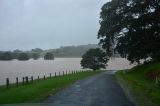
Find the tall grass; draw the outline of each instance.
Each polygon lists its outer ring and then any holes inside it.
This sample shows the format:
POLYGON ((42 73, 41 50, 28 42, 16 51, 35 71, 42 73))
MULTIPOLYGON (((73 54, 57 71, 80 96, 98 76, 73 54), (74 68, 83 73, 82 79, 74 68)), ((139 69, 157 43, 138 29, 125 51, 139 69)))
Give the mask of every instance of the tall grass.
POLYGON ((127 80, 128 85, 131 86, 131 87, 139 92, 143 93, 145 97, 146 97, 154 103, 160 105, 160 87, 158 83, 157 85, 157 78, 159 78, 160 76, 159 77, 160 69, 160 63, 147 63, 149 64, 145 64, 138 66, 137 66, 129 70, 125 71, 126 70, 118 72, 117 75, 124 79, 126 82, 127 80))

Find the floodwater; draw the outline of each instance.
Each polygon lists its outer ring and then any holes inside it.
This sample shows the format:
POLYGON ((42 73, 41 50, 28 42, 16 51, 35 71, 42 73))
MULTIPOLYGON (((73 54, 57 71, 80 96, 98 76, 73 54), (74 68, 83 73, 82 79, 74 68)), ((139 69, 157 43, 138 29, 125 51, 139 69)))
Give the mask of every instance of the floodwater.
MULTIPOLYGON (((61 72, 61 75, 63 71, 82 70, 80 63, 81 58, 55 58, 55 60, 45 60, 41 59, 37 60, 21 61, 16 60, 10 61, 0 61, 0 85, 4 85, 6 81, 6 78, 9 78, 12 84, 16 82, 16 77, 18 77, 20 81, 22 81, 22 77, 29 76, 29 77, 32 76, 37 79, 38 76, 43 77, 44 75, 49 76, 50 72, 53 76, 54 75, 56 71, 58 75, 59 72, 61 72)), ((128 69, 133 67, 135 65, 129 65, 129 63, 126 59, 122 58, 112 58, 108 63, 107 70, 115 70, 128 69)))

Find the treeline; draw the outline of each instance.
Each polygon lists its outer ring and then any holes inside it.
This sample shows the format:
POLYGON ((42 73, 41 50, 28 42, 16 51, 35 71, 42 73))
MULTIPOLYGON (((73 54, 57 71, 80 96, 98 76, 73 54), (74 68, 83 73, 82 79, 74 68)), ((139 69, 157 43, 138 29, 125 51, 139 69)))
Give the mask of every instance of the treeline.
MULTIPOLYGON (((87 44, 89 45, 85 45, 71 46, 66 46, 55 49, 43 50, 39 48, 36 48, 29 51, 23 51, 16 49, 18 50, 10 51, 0 51, 0 60, 10 60, 14 59, 23 60, 27 60, 32 59, 37 60, 39 58, 49 59, 48 58, 46 55, 48 55, 49 52, 49 58, 54 59, 54 57, 82 57, 82 55, 86 53, 88 50, 92 48, 93 49, 98 48, 102 49, 101 46, 100 46, 96 44, 87 44)), ((113 58, 114 57, 119 57, 119 54, 114 54, 113 58)))
POLYGON ((69 46, 61 47, 56 49, 52 49, 50 50, 44 51, 44 55, 46 52, 52 52, 53 53, 55 57, 82 57, 83 54, 87 52, 85 51, 87 51, 92 48, 101 48, 99 45, 95 44, 89 44, 87 45, 83 45, 73 46, 69 46))
MULTIPOLYGON (((2 52, 1 50, 0 55, 0 60, 11 60, 15 59, 23 61, 26 60, 32 59, 37 60, 39 57, 40 59, 40 53, 36 52, 29 52, 15 51, 11 52, 11 51, 2 52)), ((53 60, 54 58, 54 57, 53 53, 48 52, 48 53, 45 54, 44 57, 45 60, 53 60)))
MULTIPOLYGON (((66 46, 55 49, 45 50, 41 53, 42 57, 46 52, 50 52, 53 53, 55 57, 81 57, 90 49, 94 49, 99 48, 103 50, 104 51, 105 51, 100 45, 96 44, 87 44, 89 45, 85 45, 71 46, 66 46)), ((117 53, 113 51, 114 52, 112 56, 113 57, 119 57, 121 56, 117 53)))
POLYGON ((43 58, 47 60, 50 59, 54 59, 54 57, 81 57, 85 52, 91 48, 99 48, 101 47, 96 44, 90 44, 86 45, 72 46, 70 46, 61 47, 56 49, 43 50, 39 48, 36 48, 29 51, 23 51, 16 49, 18 50, 10 51, 0 51, 0 60, 11 60, 15 59, 20 60, 27 60, 32 59, 37 60, 39 58, 43 58))

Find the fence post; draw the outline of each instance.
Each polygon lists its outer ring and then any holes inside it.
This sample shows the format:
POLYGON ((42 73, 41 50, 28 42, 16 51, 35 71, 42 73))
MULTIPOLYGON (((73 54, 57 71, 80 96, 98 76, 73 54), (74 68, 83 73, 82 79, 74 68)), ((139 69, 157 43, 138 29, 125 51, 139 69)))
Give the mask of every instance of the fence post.
POLYGON ((33 84, 33 76, 31 76, 31 81, 33 84))
POLYGON ((26 76, 26 84, 28 84, 28 76, 26 76))
POLYGON ((18 87, 18 77, 16 77, 16 84, 18 87))
POLYGON ((38 75, 38 82, 40 78, 39 77, 38 75))
POLYGON ((22 80, 23 78, 23 85, 25 82, 25 78, 23 76, 22 80))
POLYGON ((50 79, 51 77, 51 72, 50 74, 50 79))
POLYGON ((55 73, 55 78, 56 76, 56 71, 55 73))
POLYGON ((60 75, 60 70, 59 72, 59 77, 60 75))
POLYGON ((44 81, 45 79, 45 74, 44 76, 44 81))
POLYGON ((63 72, 63 77, 64 75, 64 70, 63 72))
POLYGON ((66 70, 66 76, 68 74, 66 70))
POLYGON ((6 85, 8 89, 9 86, 9 78, 6 78, 6 85))

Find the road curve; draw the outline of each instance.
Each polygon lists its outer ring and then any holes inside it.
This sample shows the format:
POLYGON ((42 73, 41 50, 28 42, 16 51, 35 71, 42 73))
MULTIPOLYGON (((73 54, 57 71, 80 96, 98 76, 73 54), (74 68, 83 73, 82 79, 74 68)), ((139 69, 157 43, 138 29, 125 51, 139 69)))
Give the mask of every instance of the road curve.
POLYGON ((133 106, 135 105, 131 102, 129 100, 125 95, 121 88, 116 81, 113 76, 113 72, 111 71, 107 71, 102 73, 83 79, 78 81, 69 87, 58 93, 54 95, 49 97, 45 100, 44 99, 43 103, 51 103, 52 105, 53 106, 133 106))

